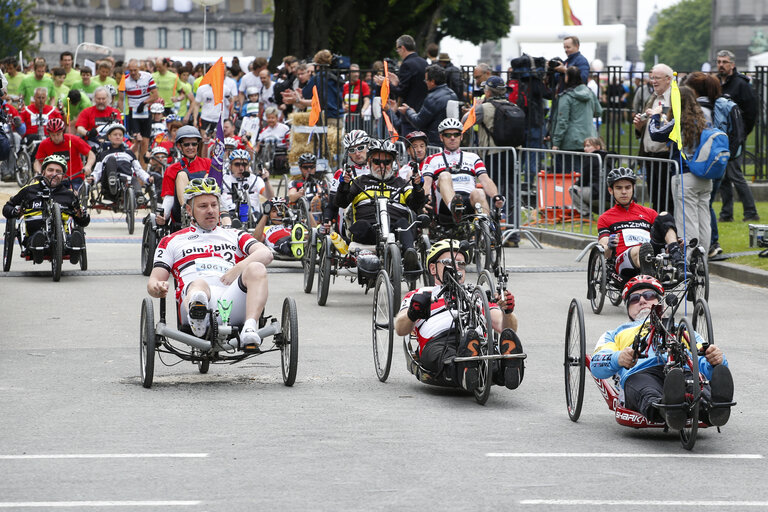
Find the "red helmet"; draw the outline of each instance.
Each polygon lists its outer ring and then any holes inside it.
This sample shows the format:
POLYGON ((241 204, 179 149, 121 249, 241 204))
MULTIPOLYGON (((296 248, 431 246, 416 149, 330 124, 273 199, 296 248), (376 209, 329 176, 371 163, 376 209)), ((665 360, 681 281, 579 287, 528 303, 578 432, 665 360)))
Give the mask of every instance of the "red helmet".
POLYGON ((48 120, 46 125, 46 129, 48 133, 52 133, 64 130, 65 125, 63 120, 59 118, 55 117, 48 120))
POLYGON ((660 296, 664 296, 664 289, 660 282, 655 278, 649 275, 643 275, 641 274, 630 279, 623 288, 622 299, 626 301, 631 293, 639 289, 651 289, 657 292, 660 296))
POLYGON ((416 140, 422 140, 426 142, 428 142, 428 137, 424 132, 420 131, 415 131, 408 133, 404 138, 410 142, 412 142, 416 140))

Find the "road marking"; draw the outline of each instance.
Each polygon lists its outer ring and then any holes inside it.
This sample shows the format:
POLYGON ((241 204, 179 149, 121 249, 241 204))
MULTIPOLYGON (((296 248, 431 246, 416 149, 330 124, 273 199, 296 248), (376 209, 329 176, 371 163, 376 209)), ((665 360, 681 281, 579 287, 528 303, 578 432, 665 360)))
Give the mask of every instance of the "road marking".
POLYGON ((635 500, 566 500, 544 499, 534 499, 532 500, 522 500, 518 503, 522 505, 545 505, 549 506, 556 505, 565 506, 569 505, 580 506, 646 506, 650 507, 667 506, 706 507, 764 507, 768 506, 768 501, 691 501, 635 500))
POLYGON ((128 453, 124 454, 33 454, 11 455, 0 455, 0 460, 19 460, 42 459, 114 459, 137 458, 204 458, 208 457, 208 453, 128 453))
POLYGON ((505 458, 692 458, 715 459, 764 459, 763 455, 759 454, 701 454, 681 453, 677 454, 663 453, 593 453, 591 452, 581 453, 492 453, 485 453, 486 457, 505 458))
POLYGON ((41 502, 0 502, 0 508, 61 508, 84 507, 147 507, 180 506, 192 506, 199 505, 202 501, 194 501, 190 500, 184 501, 111 501, 63 501, 41 502))

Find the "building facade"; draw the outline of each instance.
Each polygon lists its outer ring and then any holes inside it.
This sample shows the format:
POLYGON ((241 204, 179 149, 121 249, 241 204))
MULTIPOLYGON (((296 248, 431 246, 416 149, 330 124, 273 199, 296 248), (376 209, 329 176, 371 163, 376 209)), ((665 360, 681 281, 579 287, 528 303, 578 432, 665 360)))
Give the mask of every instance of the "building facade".
POLYGON ((735 55, 737 68, 746 70, 747 60, 753 52, 749 49, 758 33, 768 34, 768 6, 765 0, 712 0, 712 24, 710 54, 711 60, 714 65, 716 52, 723 49, 731 50, 735 55))

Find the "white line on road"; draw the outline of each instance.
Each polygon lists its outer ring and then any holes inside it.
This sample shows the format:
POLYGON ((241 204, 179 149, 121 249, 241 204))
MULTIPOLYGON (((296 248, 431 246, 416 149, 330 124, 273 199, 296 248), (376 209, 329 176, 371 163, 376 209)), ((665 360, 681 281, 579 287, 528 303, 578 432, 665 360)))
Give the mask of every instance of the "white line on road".
POLYGON ((676 454, 664 453, 603 453, 599 452, 573 453, 485 453, 486 457, 507 458, 612 458, 693 458, 716 459, 762 459, 764 455, 758 454, 703 454, 681 453, 676 454))
POLYGON ((0 455, 0 460, 15 460, 38 459, 113 459, 136 458, 204 458, 208 457, 208 453, 127 453, 123 454, 32 454, 10 455, 0 455))
POLYGON ((522 500, 518 503, 522 505, 545 505, 549 506, 556 505, 565 506, 569 505, 580 506, 646 506, 650 507, 665 506, 706 507, 764 507, 768 506, 768 501, 679 501, 647 500, 565 500, 543 499, 534 499, 532 500, 522 500))
POLYGON ((202 501, 53 501, 49 502, 0 502, 0 508, 61 508, 84 507, 153 507, 176 506, 192 506, 199 505, 202 501))

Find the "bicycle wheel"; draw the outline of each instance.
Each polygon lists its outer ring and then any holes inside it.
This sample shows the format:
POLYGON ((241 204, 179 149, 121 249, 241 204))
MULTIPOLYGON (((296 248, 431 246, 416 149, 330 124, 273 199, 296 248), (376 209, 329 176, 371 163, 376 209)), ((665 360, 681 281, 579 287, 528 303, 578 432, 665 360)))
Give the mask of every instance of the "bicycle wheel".
POLYGON ((140 373, 143 387, 150 388, 153 382, 155 351, 156 351, 156 337, 154 321, 154 311, 152 299, 149 297, 144 297, 142 304, 140 326, 140 373))
POLYGON ((154 253, 157 246, 157 235, 153 228, 151 218, 149 215, 145 218, 142 236, 141 255, 141 262, 142 274, 145 276, 149 276, 152 270, 154 253))
POLYGON ((692 252, 689 264, 689 273, 692 280, 687 296, 688 301, 695 302, 699 299, 709 300, 709 274, 707 256, 704 252, 704 248, 696 247, 692 252))
POLYGON ((202 352, 198 349, 192 349, 192 355, 199 358, 195 363, 197 367, 200 374, 204 374, 208 373, 210 366, 210 360, 202 358, 202 352))
POLYGON ((87 248, 84 228, 80 227, 75 228, 80 231, 82 235, 83 241, 83 245, 80 251, 79 263, 81 271, 85 271, 88 269, 87 248))
POLYGON ((485 270, 479 274, 477 281, 477 287, 481 289, 486 292, 486 296, 490 298, 494 296, 496 289, 495 281, 493 276, 489 270, 485 270))
POLYGON ((286 297, 283 303, 281 319, 281 327, 282 327, 280 348, 281 354, 281 367, 283 379, 286 386, 292 386, 295 382, 297 371, 299 334, 298 327, 298 315, 295 300, 291 297, 286 297))
POLYGON ((291 180, 288 174, 284 174, 280 179, 275 194, 276 197, 284 197, 285 200, 288 201, 288 197, 287 196, 291 180))
POLYGON ((476 223, 475 242, 476 249, 475 258, 476 271, 479 275, 483 270, 492 268, 491 264, 492 258, 491 235, 487 223, 483 222, 476 223))
POLYGON ((399 306, 401 298, 401 286, 403 270, 402 269, 402 260, 399 246, 395 244, 387 244, 386 264, 384 268, 386 268, 392 287, 392 303, 395 307, 399 306))
POLYGON ((29 155, 25 150, 21 150, 16 156, 16 162, 14 172, 15 178, 18 186, 23 187, 30 182, 33 176, 33 168, 31 159, 29 155))
POLYGON ((4 233, 3 262, 3 272, 9 272, 12 264, 13 251, 16 235, 16 219, 12 218, 6 221, 6 225, 4 233))
POLYGON ((693 330, 701 336, 705 346, 714 344, 714 337, 712 320, 710 310, 707 301, 703 299, 698 299, 695 304, 692 316, 691 322, 693 330))
POLYGON ((124 193, 124 203, 128 232, 131 236, 134 232, 135 226, 136 198, 132 186, 127 186, 124 193))
POLYGON ((576 422, 580 415, 583 402, 586 372, 586 341, 583 310, 579 301, 574 298, 570 303, 567 320, 565 335, 564 366, 565 388, 566 403, 569 416, 572 421, 576 422))
POLYGON ((622 290, 610 287, 607 290, 607 295, 610 301, 613 306, 619 306, 622 301, 622 290))
POLYGON ((689 406, 687 424, 680 432, 680 437, 681 445, 687 450, 692 450, 695 444, 699 420, 699 405, 701 390, 698 362, 698 353, 695 340, 693 327, 687 318, 682 318, 677 331, 677 339, 686 344, 690 347, 689 353, 690 359, 690 374, 686 372, 686 402, 689 406))
POLYGON ((372 331, 372 338, 374 365, 378 379, 382 382, 386 382, 390 371, 393 350, 394 330, 394 313, 392 288, 389 276, 386 270, 381 270, 377 276, 373 298, 372 331))
POLYGON ((59 203, 53 202, 52 210, 52 217, 51 221, 52 231, 50 235, 50 255, 52 271, 52 278, 54 282, 58 282, 61 276, 63 257, 64 233, 61 212, 61 208, 59 203))
POLYGON ((419 257, 423 272, 422 281, 424 286, 434 286, 434 277, 430 273, 426 261, 431 245, 429 238, 426 234, 422 234, 420 238, 420 243, 418 243, 418 249, 419 257))
POLYGON ((303 288, 305 293, 311 293, 314 284, 315 268, 317 261, 317 231, 310 228, 310 235, 306 239, 303 253, 301 261, 303 272, 303 288))
MULTIPOLYGON (((477 329, 481 336, 480 351, 480 356, 489 356, 494 354, 494 339, 491 319, 489 302, 484 291, 476 287, 472 293, 470 300, 470 309, 474 321, 469 321, 469 327, 477 329)), ((486 403, 489 397, 491 388, 493 384, 492 379, 493 361, 486 358, 478 361, 479 371, 479 377, 478 386, 474 391, 474 396, 477 402, 482 405, 486 403)))
POLYGON ((89 200, 91 185, 85 180, 81 185, 77 192, 77 195, 80 206, 87 209, 89 206, 89 200))
POLYGON ((298 221, 305 225, 308 229, 311 227, 310 214, 310 206, 308 201, 305 197, 301 197, 297 202, 297 209, 298 221))
POLYGON ((318 274, 317 301, 318 305, 323 306, 326 304, 331 276, 331 245, 330 236, 326 235, 323 239, 320 251, 320 258, 317 276, 318 274))
POLYGON ((587 276, 587 297, 590 301, 591 306, 594 314, 600 314, 604 305, 607 283, 607 272, 606 261, 603 253, 595 246, 590 253, 587 276))

